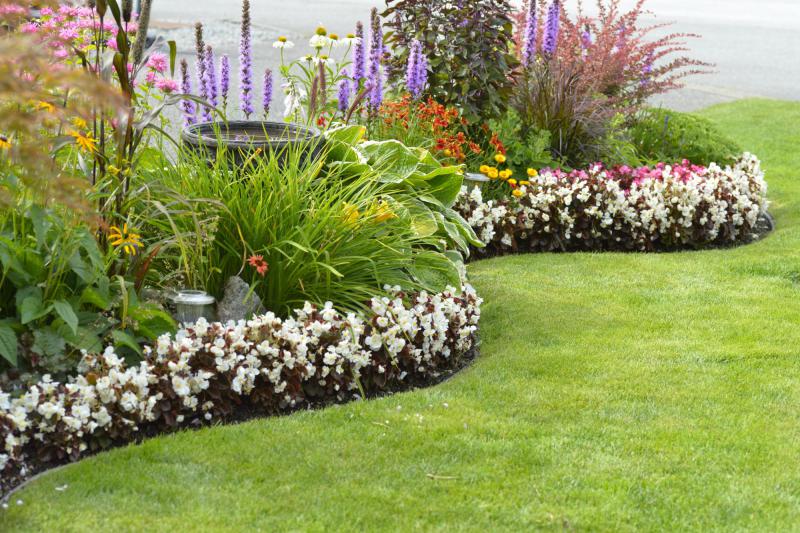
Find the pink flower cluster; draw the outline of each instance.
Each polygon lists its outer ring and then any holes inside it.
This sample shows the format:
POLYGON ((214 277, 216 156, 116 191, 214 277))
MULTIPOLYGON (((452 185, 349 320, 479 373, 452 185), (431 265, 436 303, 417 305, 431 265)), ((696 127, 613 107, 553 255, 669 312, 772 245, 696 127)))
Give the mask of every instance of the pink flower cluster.
POLYGON ((661 162, 651 167, 645 166, 635 168, 625 165, 615 166, 607 169, 603 163, 596 163, 587 169, 575 170, 567 173, 559 169, 546 169, 542 172, 548 172, 558 178, 573 181, 581 180, 586 182, 592 176, 603 175, 604 179, 616 181, 623 190, 628 190, 649 180, 663 181, 668 180, 678 181, 684 183, 697 176, 704 177, 708 171, 706 167, 693 164, 684 158, 680 163, 672 164, 661 162))

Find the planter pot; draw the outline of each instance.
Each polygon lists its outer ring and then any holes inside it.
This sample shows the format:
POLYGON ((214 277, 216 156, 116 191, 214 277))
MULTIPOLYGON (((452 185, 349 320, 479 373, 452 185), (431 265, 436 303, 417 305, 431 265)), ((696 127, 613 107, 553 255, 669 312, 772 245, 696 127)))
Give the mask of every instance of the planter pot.
POLYGON ((201 317, 210 322, 217 320, 215 302, 215 298, 203 291, 195 290, 180 290, 172 297, 172 302, 175 307, 174 319, 181 324, 190 324, 195 322, 201 317))
POLYGON ((314 159, 322 151, 324 139, 318 130, 295 124, 255 121, 231 121, 229 122, 204 122, 185 127, 181 135, 182 141, 193 150, 207 156, 211 162, 216 159, 221 150, 238 165, 256 155, 275 153, 282 164, 293 150, 301 150, 301 160, 314 159))

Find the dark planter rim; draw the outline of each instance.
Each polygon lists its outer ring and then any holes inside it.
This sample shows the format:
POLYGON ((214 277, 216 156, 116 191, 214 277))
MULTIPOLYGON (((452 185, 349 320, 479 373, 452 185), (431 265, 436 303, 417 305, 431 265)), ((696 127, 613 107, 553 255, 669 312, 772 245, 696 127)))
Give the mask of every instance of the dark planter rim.
POLYGON ((238 120, 225 122, 221 121, 201 122, 184 127, 181 134, 182 140, 195 145, 204 145, 210 148, 217 148, 219 144, 215 132, 216 128, 230 131, 242 130, 243 132, 259 130, 289 132, 289 136, 264 139, 250 139, 246 141, 238 141, 230 138, 224 142, 225 145, 240 148, 268 145, 278 147, 287 145, 301 140, 306 141, 321 137, 321 132, 316 128, 294 123, 267 121, 238 120))

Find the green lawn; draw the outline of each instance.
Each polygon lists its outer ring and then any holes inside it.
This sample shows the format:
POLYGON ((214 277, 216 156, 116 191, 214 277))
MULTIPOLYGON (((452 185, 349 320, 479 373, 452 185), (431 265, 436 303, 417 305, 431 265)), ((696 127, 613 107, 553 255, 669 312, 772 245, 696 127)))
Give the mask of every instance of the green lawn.
POLYGON ((736 249, 662 255, 578 254, 517 256, 471 264, 470 276, 486 301, 481 326, 482 354, 472 367, 440 386, 373 401, 164 437, 96 456, 41 478, 17 496, 25 503, 0 514, 1 531, 424 530, 744 530, 785 531, 800 528, 800 123, 800 103, 744 101, 703 111, 764 161, 778 230, 762 242, 736 249))

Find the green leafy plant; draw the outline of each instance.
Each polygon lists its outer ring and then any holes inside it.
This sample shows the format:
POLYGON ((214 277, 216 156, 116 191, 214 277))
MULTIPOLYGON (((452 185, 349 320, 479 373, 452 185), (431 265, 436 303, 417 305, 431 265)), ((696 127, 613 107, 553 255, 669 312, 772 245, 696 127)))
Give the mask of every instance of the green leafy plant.
POLYGON ((735 141, 724 135, 708 120, 695 115, 663 109, 645 109, 639 116, 629 131, 631 140, 640 157, 649 162, 667 161, 674 162, 686 159, 696 164, 705 165, 715 162, 722 166, 733 163, 742 151, 735 141))
POLYGON ((456 105, 468 120, 477 123, 502 114, 512 93, 511 76, 519 63, 512 52, 513 44, 512 6, 508 0, 465 0, 461 2, 443 2, 439 0, 389 0, 382 15, 390 29, 385 38, 392 49, 389 71, 390 79, 398 85, 404 77, 411 42, 415 39, 420 41, 429 66, 428 91, 442 105, 456 105))

